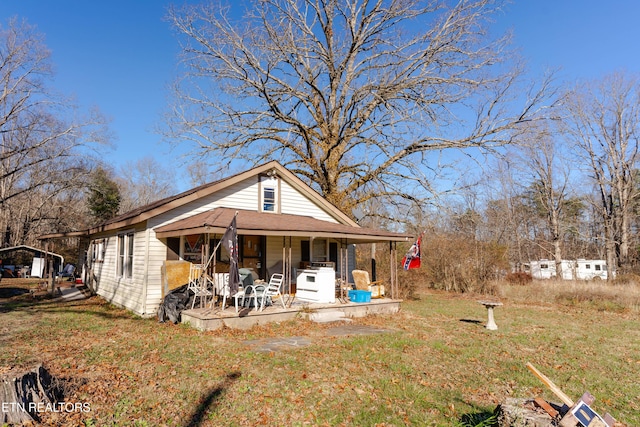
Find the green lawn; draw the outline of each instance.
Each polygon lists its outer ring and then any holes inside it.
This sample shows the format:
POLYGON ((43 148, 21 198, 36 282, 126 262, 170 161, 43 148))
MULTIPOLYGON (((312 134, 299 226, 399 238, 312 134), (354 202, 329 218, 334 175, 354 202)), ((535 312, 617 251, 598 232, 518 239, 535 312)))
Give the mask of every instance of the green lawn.
POLYGON ((0 367, 30 366, 42 362, 56 377, 67 379, 67 401, 89 403, 91 412, 63 414, 44 413, 46 423, 76 423, 80 425, 149 426, 254 426, 337 426, 455 426, 480 425, 506 397, 534 398, 538 395, 555 402, 560 402, 525 366, 530 361, 574 400, 588 390, 597 398, 593 408, 604 415, 606 411, 629 426, 640 425, 640 316, 635 309, 606 311, 589 303, 536 303, 503 297, 504 306, 494 310, 498 331, 485 330, 486 311, 473 296, 428 292, 418 300, 403 302, 400 314, 356 319, 354 323, 387 328, 389 333, 363 336, 333 337, 326 332, 334 325, 320 325, 301 320, 243 331, 229 330, 202 333, 183 325, 160 324, 154 319, 139 319, 96 298, 80 302, 32 304, 26 296, 1 309, 0 367), (272 336, 306 336, 312 343, 306 347, 269 353, 261 353, 245 341, 272 336))

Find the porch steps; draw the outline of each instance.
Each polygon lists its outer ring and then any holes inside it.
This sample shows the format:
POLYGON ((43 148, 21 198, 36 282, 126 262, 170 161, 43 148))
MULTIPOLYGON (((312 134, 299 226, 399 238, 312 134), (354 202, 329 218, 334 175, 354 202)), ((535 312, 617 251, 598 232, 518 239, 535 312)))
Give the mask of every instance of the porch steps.
POLYGON ((324 310, 321 311, 310 313, 308 318, 312 321, 318 323, 327 323, 341 321, 347 322, 351 322, 353 320, 345 316, 345 313, 341 310, 324 310))

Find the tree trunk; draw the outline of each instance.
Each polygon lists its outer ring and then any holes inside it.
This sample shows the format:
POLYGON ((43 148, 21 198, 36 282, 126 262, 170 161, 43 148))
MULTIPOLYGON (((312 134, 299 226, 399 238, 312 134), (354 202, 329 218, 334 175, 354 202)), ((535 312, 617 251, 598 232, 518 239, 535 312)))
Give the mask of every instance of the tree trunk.
POLYGON ((614 239, 614 232, 611 225, 607 224, 605 219, 605 245, 606 253, 607 275, 607 280, 611 282, 614 278, 614 274, 616 263, 617 265, 616 243, 614 239))
POLYGON ((552 238, 554 250, 554 254, 556 277, 558 279, 563 279, 562 262, 561 234, 560 229, 560 223, 557 210, 551 210, 551 219, 550 223, 552 232, 552 238))

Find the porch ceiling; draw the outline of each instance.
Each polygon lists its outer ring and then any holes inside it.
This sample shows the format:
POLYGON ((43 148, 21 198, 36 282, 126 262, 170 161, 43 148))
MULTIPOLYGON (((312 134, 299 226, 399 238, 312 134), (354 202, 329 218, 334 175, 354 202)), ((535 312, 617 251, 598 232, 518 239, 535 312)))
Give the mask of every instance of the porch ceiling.
POLYGON ((368 243, 388 241, 402 242, 411 240, 412 236, 407 234, 390 232, 383 230, 359 227, 319 220, 315 218, 288 214, 266 213, 244 210, 239 210, 221 207, 194 215, 154 229, 158 238, 174 237, 193 234, 210 233, 223 234, 237 211, 237 224, 238 234, 314 237, 341 239, 347 239, 349 243, 368 243))

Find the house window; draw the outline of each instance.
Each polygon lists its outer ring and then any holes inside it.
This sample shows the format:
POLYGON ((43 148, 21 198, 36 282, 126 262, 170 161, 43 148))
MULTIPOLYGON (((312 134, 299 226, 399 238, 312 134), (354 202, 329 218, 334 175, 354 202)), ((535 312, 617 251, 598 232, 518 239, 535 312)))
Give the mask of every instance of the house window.
POLYGON ((601 266, 597 264, 595 265, 594 266, 596 271, 601 271, 601 266))
POLYGON ((265 187, 263 190, 263 211, 268 212, 275 212, 276 202, 275 192, 275 188, 265 187))
POLYGON ((273 212, 275 213, 279 211, 278 206, 278 188, 279 182, 276 176, 266 176, 261 178, 260 183, 261 184, 260 195, 260 210, 263 212, 273 212))
POLYGON ((118 235, 118 250, 117 266, 116 276, 124 278, 131 278, 133 270, 134 244, 134 235, 133 231, 128 233, 118 235))
POLYGON ((100 263, 104 261, 104 247, 105 247, 103 238, 100 240, 94 240, 91 244, 90 255, 90 259, 91 263, 100 263))
POLYGON ((590 264, 585 264, 585 269, 591 269, 591 268, 590 264))

